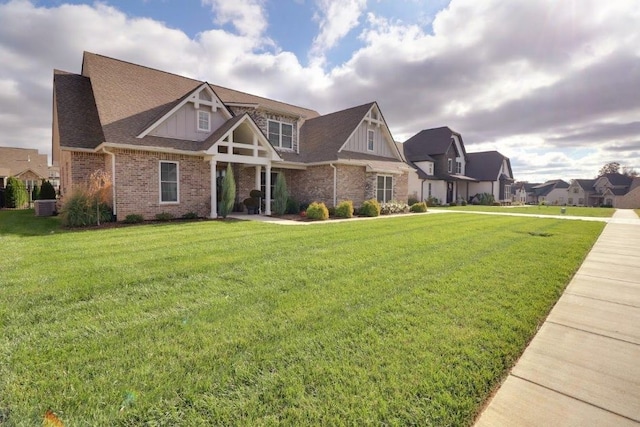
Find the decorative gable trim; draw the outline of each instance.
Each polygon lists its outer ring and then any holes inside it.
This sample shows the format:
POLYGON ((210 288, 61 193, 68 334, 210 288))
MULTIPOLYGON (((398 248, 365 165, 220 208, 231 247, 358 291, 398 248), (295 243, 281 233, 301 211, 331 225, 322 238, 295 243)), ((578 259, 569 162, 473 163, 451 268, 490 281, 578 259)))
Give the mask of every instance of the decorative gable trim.
POLYGON ((382 128, 382 132, 384 139, 389 147, 391 152, 395 154, 396 159, 404 162, 402 155, 397 146, 382 114, 376 102, 374 102, 371 107, 363 117, 356 127, 352 131, 337 151, 339 153, 343 151, 347 146, 352 137, 354 136, 358 129, 363 123, 372 124, 382 128))
POLYGON ((203 106, 210 108, 212 113, 220 109, 227 120, 234 116, 215 93, 208 83, 205 82, 185 97, 176 105, 170 110, 144 130, 136 138, 142 138, 151 132, 181 108, 189 102, 193 103, 196 110, 200 109, 203 106))

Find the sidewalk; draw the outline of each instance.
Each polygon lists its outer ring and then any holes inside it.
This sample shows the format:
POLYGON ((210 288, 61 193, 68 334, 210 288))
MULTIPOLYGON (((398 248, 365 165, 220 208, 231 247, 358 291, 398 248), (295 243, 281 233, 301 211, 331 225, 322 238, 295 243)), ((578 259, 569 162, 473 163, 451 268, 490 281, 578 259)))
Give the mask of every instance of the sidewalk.
POLYGON ((476 426, 640 426, 640 221, 632 210, 617 210, 552 311, 505 381, 477 420, 476 426))

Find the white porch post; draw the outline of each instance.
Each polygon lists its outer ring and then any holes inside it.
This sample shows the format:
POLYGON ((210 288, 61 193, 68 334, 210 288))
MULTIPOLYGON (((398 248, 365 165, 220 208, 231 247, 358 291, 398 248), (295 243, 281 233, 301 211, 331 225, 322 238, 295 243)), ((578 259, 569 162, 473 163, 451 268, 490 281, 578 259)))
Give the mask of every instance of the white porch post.
POLYGON ((217 218, 217 191, 216 172, 216 168, 217 162, 213 159, 209 160, 210 164, 211 178, 211 185, 210 183, 211 191, 211 207, 210 218, 214 219, 217 218))
MULTIPOLYGON (((254 189, 260 190, 261 186, 261 167, 262 166, 259 165, 255 166, 255 182, 254 189)), ((261 206, 258 206, 258 213, 262 213, 260 211, 261 206)))
POLYGON ((271 165, 270 163, 265 166, 265 215, 271 215, 271 165))

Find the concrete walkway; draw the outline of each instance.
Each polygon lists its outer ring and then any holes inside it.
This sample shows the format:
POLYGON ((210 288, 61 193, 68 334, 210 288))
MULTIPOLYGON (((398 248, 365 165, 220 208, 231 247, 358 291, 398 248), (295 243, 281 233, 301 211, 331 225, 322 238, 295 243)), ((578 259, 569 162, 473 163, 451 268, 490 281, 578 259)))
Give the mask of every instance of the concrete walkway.
POLYGON ((477 426, 640 426, 640 220, 632 210, 617 210, 541 328, 476 422, 477 426))

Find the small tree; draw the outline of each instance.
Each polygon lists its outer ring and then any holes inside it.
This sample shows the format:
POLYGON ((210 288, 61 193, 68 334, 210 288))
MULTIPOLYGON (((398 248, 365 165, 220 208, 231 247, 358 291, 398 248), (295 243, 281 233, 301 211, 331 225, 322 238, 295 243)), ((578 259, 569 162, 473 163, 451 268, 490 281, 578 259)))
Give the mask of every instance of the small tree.
POLYGON ((221 186, 222 186, 221 200, 219 208, 219 212, 222 217, 226 218, 229 213, 232 212, 236 195, 236 186, 231 165, 231 163, 228 163, 226 173, 222 180, 221 186))
POLYGON ((602 176, 606 174, 615 173, 619 173, 620 169, 620 163, 616 162, 611 162, 606 164, 600 169, 598 173, 598 177, 602 176))
POLYGON ((39 200, 40 194, 40 187, 36 184, 34 184, 31 195, 31 200, 34 201, 39 200))
POLYGON ((101 206, 108 205, 111 197, 111 180, 109 175, 102 169, 98 169, 91 174, 89 178, 89 195, 95 205, 95 208, 97 225, 100 225, 101 212, 101 206))
POLYGON ((285 179, 283 173, 279 173, 276 180, 274 192, 274 213, 277 215, 282 215, 286 212, 287 208, 288 193, 285 179))
POLYGON ((7 183, 5 191, 5 198, 6 206, 10 208, 17 208, 19 209, 24 208, 27 204, 29 199, 27 190, 25 184, 20 180, 14 177, 9 177, 7 183))
POLYGON ((49 181, 43 180, 41 186, 40 191, 40 195, 39 199, 42 200, 55 200, 56 198, 56 192, 53 186, 49 181))

